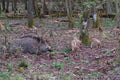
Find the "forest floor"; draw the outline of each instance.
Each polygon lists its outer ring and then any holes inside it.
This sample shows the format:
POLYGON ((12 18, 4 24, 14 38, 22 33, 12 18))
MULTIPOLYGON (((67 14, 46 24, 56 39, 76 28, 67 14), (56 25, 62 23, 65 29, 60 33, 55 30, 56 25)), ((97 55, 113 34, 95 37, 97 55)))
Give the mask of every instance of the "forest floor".
POLYGON ((86 46, 82 45, 79 49, 78 51, 73 53, 71 50, 71 42, 74 36, 74 35, 78 29, 78 27, 76 27, 72 29, 67 28, 66 23, 67 22, 55 22, 55 19, 44 19, 39 21, 37 18, 35 21, 35 25, 37 29, 30 30, 26 30, 24 27, 27 22, 26 18, 21 20, 17 19, 19 20, 2 20, 3 22, 7 22, 7 25, 11 27, 8 29, 12 31, 6 33, 3 31, 0 32, 1 39, 0 40, 1 45, 5 40, 3 35, 7 35, 7 40, 11 40, 19 38, 24 35, 29 34, 35 34, 42 35, 47 34, 47 38, 49 42, 52 47, 53 51, 51 52, 46 53, 42 53, 38 55, 34 54, 28 54, 30 53, 25 54, 21 53, 17 53, 13 55, 7 55, 10 53, 0 53, 0 80, 120 80, 120 52, 119 48, 120 48, 118 40, 120 33, 120 31, 111 28, 109 29, 104 29, 103 33, 100 33, 94 29, 90 29, 90 35, 100 40, 102 44, 100 47, 95 46, 91 49, 90 46, 86 46), (23 68, 18 66, 21 62, 21 60, 23 60, 28 64, 28 68, 23 68))

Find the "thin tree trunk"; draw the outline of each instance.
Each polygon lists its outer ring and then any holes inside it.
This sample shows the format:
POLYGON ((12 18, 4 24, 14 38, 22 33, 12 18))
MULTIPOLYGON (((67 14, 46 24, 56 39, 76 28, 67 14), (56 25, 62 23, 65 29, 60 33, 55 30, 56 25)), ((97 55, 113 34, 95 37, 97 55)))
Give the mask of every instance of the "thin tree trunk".
POLYGON ((107 1, 106 7, 107 5, 107 14, 112 13, 111 5, 112 1, 112 0, 111 1, 107 1))
POLYGON ((25 10, 27 10, 27 0, 24 0, 25 6, 25 10))
POLYGON ((73 14, 72 9, 72 0, 66 0, 65 4, 66 3, 67 16, 69 21, 69 27, 72 28, 74 27, 74 21, 72 15, 73 14))
POLYGON ((41 11, 41 15, 48 14, 49 13, 48 10, 46 3, 46 0, 41 0, 42 6, 41 11))
POLYGON ((2 7, 0 3, 0 15, 2 11, 2 7))
POLYGON ((9 1, 11 0, 7 0, 6 9, 7 14, 9 11, 9 1))
POLYGON ((17 7, 17 0, 13 0, 13 7, 14 13, 16 13, 17 7))
POLYGON ((43 4, 44 4, 43 10, 44 8, 44 14, 48 15, 47 14, 49 13, 48 10, 46 3, 46 0, 44 0, 43 4))
POLYGON ((28 19, 28 26, 29 28, 33 28, 34 24, 34 19, 33 21, 34 16, 33 15, 34 13, 32 0, 28 0, 27 5, 27 11, 28 17, 27 15, 28 19))
POLYGON ((34 15, 36 15, 35 6, 35 1, 37 0, 32 0, 33 9, 34 15))
POLYGON ((120 6, 119 8, 120 3, 119 0, 116 0, 116 9, 117 13, 116 18, 116 25, 119 29, 120 27, 120 6))
POLYGON ((14 11, 14 0, 12 0, 12 11, 14 11))
POLYGON ((2 0, 2 11, 5 11, 5 0, 2 0))

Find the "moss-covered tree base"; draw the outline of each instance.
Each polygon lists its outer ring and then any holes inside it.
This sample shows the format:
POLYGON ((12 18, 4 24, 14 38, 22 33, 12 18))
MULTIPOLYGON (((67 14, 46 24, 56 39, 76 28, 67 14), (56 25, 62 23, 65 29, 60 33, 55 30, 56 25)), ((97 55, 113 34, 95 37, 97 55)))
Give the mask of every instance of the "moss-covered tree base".
POLYGON ((34 24, 34 20, 32 19, 28 21, 28 28, 33 28, 34 24))
POLYGON ((84 45, 89 46, 91 45, 91 40, 88 34, 87 34, 83 32, 82 31, 80 38, 80 39, 84 45))
POLYGON ((74 21, 71 17, 71 19, 69 19, 69 26, 68 24, 69 28, 73 28, 74 26, 74 21))
POLYGON ((95 21, 94 19, 93 24, 93 28, 98 28, 99 33, 100 32, 103 32, 102 25, 101 24, 99 15, 97 15, 97 20, 95 21))

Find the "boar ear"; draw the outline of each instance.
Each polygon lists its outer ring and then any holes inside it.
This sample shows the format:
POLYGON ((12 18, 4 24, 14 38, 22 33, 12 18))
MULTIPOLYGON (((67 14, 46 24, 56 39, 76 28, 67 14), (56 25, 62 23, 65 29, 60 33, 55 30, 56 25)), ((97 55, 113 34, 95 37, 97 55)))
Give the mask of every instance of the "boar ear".
POLYGON ((42 36, 41 37, 42 41, 45 42, 49 43, 48 38, 48 36, 44 35, 42 36))
POLYGON ((42 35, 43 36, 40 36, 41 41, 42 43, 45 42, 46 38, 46 37, 42 35))

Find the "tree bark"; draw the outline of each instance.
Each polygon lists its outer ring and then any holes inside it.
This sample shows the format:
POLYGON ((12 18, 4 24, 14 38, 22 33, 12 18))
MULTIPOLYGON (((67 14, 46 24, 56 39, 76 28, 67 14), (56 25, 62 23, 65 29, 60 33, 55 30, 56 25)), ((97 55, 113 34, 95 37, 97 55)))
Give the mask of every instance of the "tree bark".
POLYGON ((2 7, 0 3, 0 15, 2 11, 2 7))
POLYGON ((25 10, 27 10, 27 0, 24 0, 25 6, 25 10))
POLYGON ((7 14, 9 11, 9 1, 11 0, 7 0, 6 9, 7 14))
POLYGON ((5 0, 2 0, 2 11, 5 11, 5 0))
POLYGON ((83 12, 83 17, 81 17, 81 24, 79 32, 79 37, 82 42, 84 45, 89 45, 87 46, 91 45, 91 40, 89 35, 88 26, 88 19, 89 21, 88 16, 89 16, 88 13, 89 11, 85 12, 83 12))
POLYGON ((17 7, 17 0, 13 0, 12 5, 12 9, 14 12, 15 13, 16 13, 17 7))
POLYGON ((72 0, 66 0, 65 4, 66 2, 66 7, 67 15, 69 22, 69 27, 72 28, 74 27, 74 21, 72 15, 73 14, 72 7, 72 0))
POLYGON ((120 6, 119 8, 120 3, 119 0, 116 0, 116 13, 117 11, 116 20, 116 24, 117 28, 119 28, 120 30, 120 6))
POLYGON ((40 13, 41 15, 45 15, 46 14, 47 16, 48 12, 49 14, 48 9, 46 4, 46 0, 41 0, 42 6, 41 4, 42 8, 41 6, 41 12, 40 13))
POLYGON ((27 12, 28 22, 28 26, 29 28, 33 28, 34 24, 34 19, 33 21, 34 17, 33 13, 34 15, 34 13, 32 0, 28 0, 27 5, 27 12))

